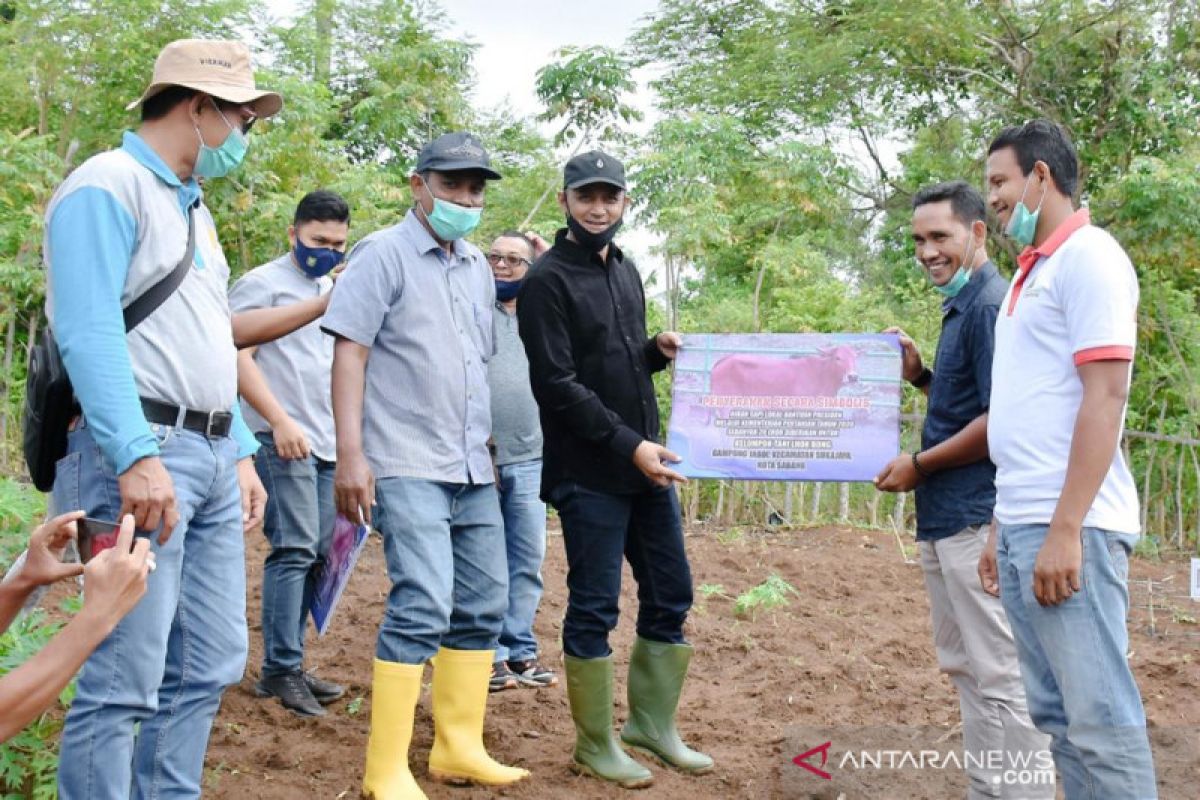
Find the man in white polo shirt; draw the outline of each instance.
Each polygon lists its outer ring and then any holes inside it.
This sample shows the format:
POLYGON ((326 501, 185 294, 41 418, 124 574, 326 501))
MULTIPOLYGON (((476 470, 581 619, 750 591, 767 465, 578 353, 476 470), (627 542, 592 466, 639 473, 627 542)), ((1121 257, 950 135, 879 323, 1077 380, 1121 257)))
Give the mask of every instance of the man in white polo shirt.
POLYGON ((989 202, 1009 236, 1025 247, 997 320, 988 429, 989 452, 997 467, 995 515, 998 523, 979 565, 985 590, 999 592, 1015 638, 1031 717, 1038 729, 1048 733, 1066 797, 1141 800, 1158 796, 1141 697, 1127 661, 1128 555, 1141 530, 1135 485, 1119 448, 1136 339, 1138 280, 1126 253, 1110 235, 1091 224, 1088 210, 1073 207, 1079 173, 1075 149, 1061 128, 1042 119, 1006 129, 990 144, 986 170, 989 202))

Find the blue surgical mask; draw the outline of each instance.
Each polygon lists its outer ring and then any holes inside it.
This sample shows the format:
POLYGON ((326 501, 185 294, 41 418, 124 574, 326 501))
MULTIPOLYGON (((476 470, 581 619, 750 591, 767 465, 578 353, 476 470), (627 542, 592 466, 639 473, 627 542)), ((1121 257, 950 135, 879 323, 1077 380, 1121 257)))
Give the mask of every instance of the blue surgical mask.
POLYGON ((1042 196, 1035 211, 1030 212, 1024 202, 1033 174, 1032 171, 1026 181, 1021 198, 1013 212, 1005 231, 1006 235, 1021 245, 1026 247, 1032 245, 1036 234, 1036 230, 1041 208, 1045 198, 1047 186, 1043 188, 1042 196))
POLYGON ((973 234, 969 234, 966 248, 964 252, 962 264, 951 279, 944 285, 940 286, 934 285, 935 290, 948 299, 956 297, 969 282, 971 275, 970 263, 972 262, 974 254, 973 243, 973 234))
POLYGON ((437 198, 422 180, 433 201, 433 212, 424 215, 436 235, 443 241, 448 242, 455 241, 469 235, 478 225, 481 218, 482 208, 470 208, 437 198))
POLYGON ((319 248, 306 246, 297 235, 292 253, 296 262, 304 273, 310 278, 317 279, 331 272, 344 259, 344 253, 330 248, 319 248))
POLYGON ((504 302, 510 301, 516 297, 524 281, 523 277, 521 280, 507 281, 495 279, 495 284, 497 300, 504 302))
POLYGON ((214 101, 212 101, 222 119, 230 129, 230 133, 219 147, 213 148, 205 145, 197 125, 195 129, 200 143, 193 174, 200 178, 221 178, 240 165, 248 148, 247 139, 241 131, 230 124, 214 101))

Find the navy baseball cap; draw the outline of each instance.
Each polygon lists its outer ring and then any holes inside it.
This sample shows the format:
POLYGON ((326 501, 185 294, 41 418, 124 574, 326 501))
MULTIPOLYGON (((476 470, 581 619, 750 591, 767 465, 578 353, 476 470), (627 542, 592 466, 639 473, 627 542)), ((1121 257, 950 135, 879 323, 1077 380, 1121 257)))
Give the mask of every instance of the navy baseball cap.
POLYGON ((415 172, 420 173, 429 170, 443 172, 470 170, 481 171, 489 180, 499 180, 503 177, 490 167, 490 162, 487 152, 478 138, 467 132, 451 132, 438 137, 424 146, 418 156, 415 172))
POLYGON ((590 151, 574 157, 568 161, 564 169, 564 189, 571 189, 595 183, 603 183, 615 186, 623 190, 627 188, 626 183, 624 166, 618 159, 600 151, 590 151))

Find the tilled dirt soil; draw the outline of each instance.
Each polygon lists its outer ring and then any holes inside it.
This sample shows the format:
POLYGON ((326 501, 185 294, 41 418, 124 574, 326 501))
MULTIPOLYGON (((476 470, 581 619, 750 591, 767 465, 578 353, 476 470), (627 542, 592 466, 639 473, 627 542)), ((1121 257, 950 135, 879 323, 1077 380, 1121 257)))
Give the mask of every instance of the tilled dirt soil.
MULTIPOLYGON (((950 682, 937 671, 920 567, 905 561, 893 534, 840 528, 757 531, 696 528, 687 538, 698 593, 687 633, 697 652, 681 706, 680 726, 690 743, 715 757, 717 768, 708 776, 690 779, 654 765, 655 785, 633 796, 701 800, 735 798, 963 798, 966 778, 955 768, 834 770, 830 781, 792 763, 795 756, 831 740, 828 768, 845 767, 845 752, 952 750, 958 745, 958 705, 950 682), (734 599, 775 573, 796 588, 786 607, 738 617, 734 599)), ((213 799, 357 798, 360 785, 370 713, 370 681, 376 631, 389 587, 378 537, 369 542, 328 636, 309 639, 308 664, 324 677, 347 684, 350 692, 319 720, 299 720, 277 704, 251 695, 263 650, 258 615, 264 541, 254 534, 249 542, 251 653, 246 679, 226 694, 208 751, 204 793, 213 799)), ((1132 662, 1147 706, 1163 800, 1194 800, 1200 792, 1200 635, 1200 607, 1179 596, 1187 591, 1186 564, 1132 562, 1132 662), (1146 579, 1161 581, 1152 628, 1144 585, 1146 579)), ((574 734, 563 685, 554 688, 510 690, 490 697, 485 740, 497 760, 531 769, 532 778, 503 790, 446 787, 430 782, 425 765, 433 734, 427 686, 418 709, 410 763, 429 798, 618 798, 629 793, 572 773, 568 767, 574 734)), ((561 673, 559 633, 566 596, 561 538, 552 534, 544 571, 546 590, 536 626, 545 661, 561 673)), ((618 674, 618 724, 624 717, 624 673, 633 632, 634 583, 626 571, 621 623, 612 638, 618 674)), ((807 762, 820 767, 819 754, 807 762)))

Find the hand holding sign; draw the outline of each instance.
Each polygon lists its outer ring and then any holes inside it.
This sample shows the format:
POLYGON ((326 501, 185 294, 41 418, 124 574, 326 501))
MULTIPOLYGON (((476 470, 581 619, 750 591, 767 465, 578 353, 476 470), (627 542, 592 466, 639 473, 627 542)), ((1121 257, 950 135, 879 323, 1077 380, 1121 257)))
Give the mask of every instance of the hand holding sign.
POLYGON ((669 486, 672 482, 687 483, 687 478, 666 466, 666 462, 677 463, 682 460, 679 456, 656 443, 649 441, 643 441, 637 448, 633 455, 633 462, 649 479, 658 485, 664 487, 669 486))

